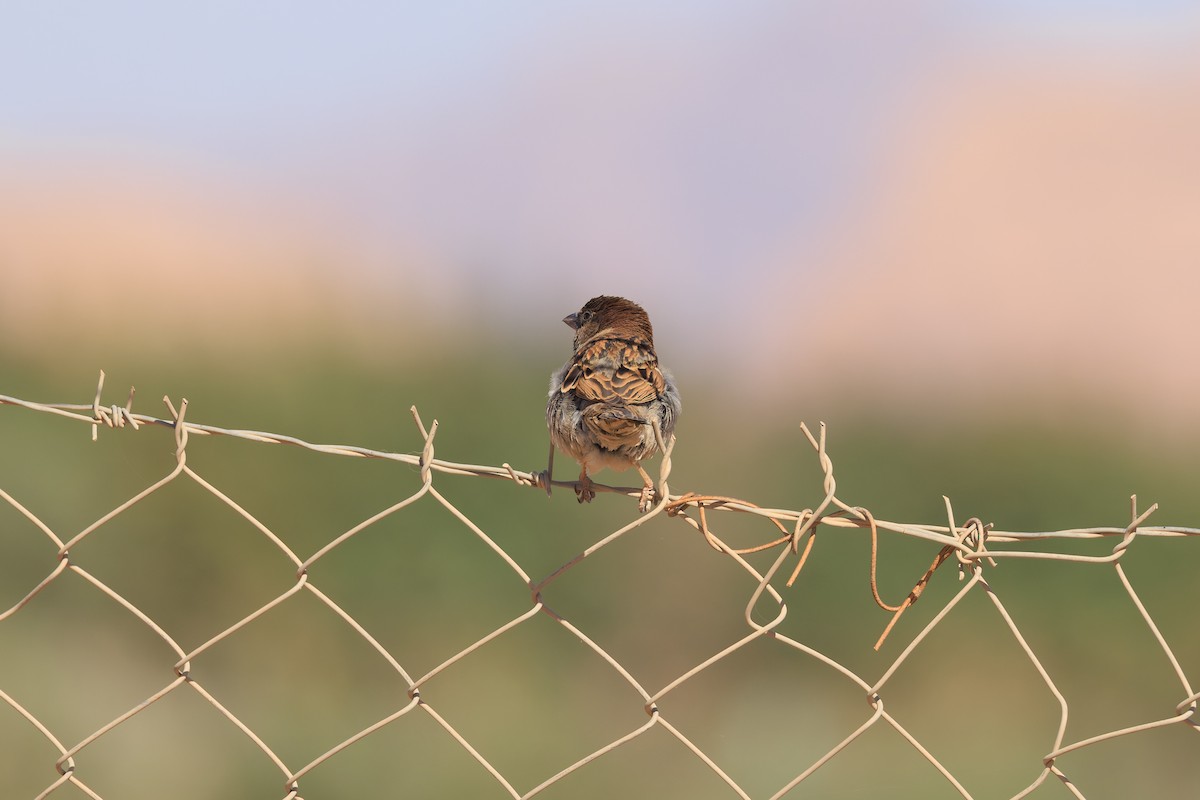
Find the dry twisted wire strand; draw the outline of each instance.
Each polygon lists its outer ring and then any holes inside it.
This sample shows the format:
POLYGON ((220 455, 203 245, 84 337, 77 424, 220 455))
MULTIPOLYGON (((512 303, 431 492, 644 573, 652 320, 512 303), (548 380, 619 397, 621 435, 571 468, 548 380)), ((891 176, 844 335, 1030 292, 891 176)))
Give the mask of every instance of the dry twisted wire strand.
MULTIPOLYGON (((545 473, 516 470, 507 463, 496 466, 471 464, 433 458, 426 466, 419 455, 391 452, 353 445, 312 443, 290 435, 186 422, 185 433, 236 438, 265 443, 291 445, 316 452, 353 457, 392 460, 452 475, 500 478, 524 486, 544 488, 545 473)), ((800 523, 800 538, 812 527, 822 524, 834 527, 864 527, 856 509, 843 504, 830 492, 817 511, 764 508, 744 500, 722 497, 718 503, 710 496, 691 493, 667 498, 674 507, 707 507, 714 510, 752 514, 780 523, 800 523), (831 503, 839 504, 843 515, 824 515, 823 510, 831 503)), ((175 429, 179 425, 177 412, 168 397, 163 398, 172 416, 165 418, 131 412, 133 389, 125 406, 100 406, 99 399, 105 376, 101 370, 95 401, 90 404, 40 403, 0 394, 0 405, 11 405, 66 417, 92 425, 94 437, 99 425, 120 429, 127 423, 136 429, 145 424, 175 429), (91 411, 91 416, 78 412, 91 411)), ((1009 551, 972 553, 956 538, 956 529, 948 526, 902 523, 876 519, 876 528, 951 546, 968 558, 1014 557, 1077 560, 1089 558, 1067 554, 1009 551)), ((1049 539, 1091 539, 1127 535, 1126 528, 1098 526, 1054 531, 1027 532, 988 530, 987 540, 992 543, 1026 542, 1049 539)), ((1138 529, 1139 537, 1187 537, 1200 535, 1200 528, 1176 526, 1146 526, 1138 529)), ((802 422, 801 429, 825 464, 829 459, 824 450, 825 429, 822 424, 819 442, 802 422)), ((641 488, 595 484, 596 491, 637 497, 641 488)), ((551 485, 574 489, 576 482, 553 480, 551 485)), ((832 463, 826 471, 827 482, 832 479, 832 463)))
MULTIPOLYGON (((1055 763, 1064 755, 1104 740, 1181 722, 1197 728, 1194 715, 1197 698, 1173 654, 1118 563, 1136 537, 1197 535, 1195 528, 1141 528, 1154 507, 1138 515, 1135 502, 1126 528, 1099 528, 1035 534, 995 534, 975 518, 959 528, 947 499, 947 527, 903 525, 876 520, 867 509, 849 506, 838 498, 823 425, 818 439, 802 426, 823 467, 826 495, 816 509, 799 511, 761 508, 736 498, 690 493, 672 497, 667 486, 674 442, 660 443, 663 453, 657 503, 650 513, 613 532, 536 583, 498 545, 433 487, 433 472, 506 478, 521 485, 542 486, 543 474, 518 472, 506 464, 498 468, 454 463, 433 458, 437 422, 426 428, 414 408, 412 414, 425 443, 419 456, 338 445, 316 445, 291 437, 254 431, 231 430, 186 422, 187 401, 177 409, 167 400, 170 420, 132 414, 132 389, 126 406, 106 409, 98 405, 103 374, 92 405, 39 404, 0 396, 0 402, 67 416, 99 426, 120 427, 150 423, 174 429, 177 465, 170 473, 66 542, 4 491, 0 495, 57 544, 59 560, 51 574, 0 619, 8 618, 68 568, 84 578, 140 619, 176 652, 175 678, 147 700, 101 727, 72 748, 64 748, 47 728, 7 693, 0 697, 33 724, 62 753, 56 763, 60 776, 41 796, 70 781, 91 797, 100 797, 77 776, 73 757, 88 745, 185 684, 191 687, 246 735, 286 775, 287 798, 299 798, 298 779, 330 757, 416 708, 427 713, 513 797, 531 797, 601 756, 659 726, 682 743, 741 798, 749 795, 712 759, 662 714, 658 702, 684 683, 755 639, 766 636, 824 663, 866 691, 873 714, 829 752, 782 787, 773 797, 782 797, 880 720, 899 732, 964 798, 971 795, 943 765, 885 709, 880 691, 918 645, 967 593, 981 586, 1060 705, 1060 725, 1039 777, 1016 797, 1025 797, 1053 773, 1077 796, 1083 797, 1055 763), (307 580, 308 568, 332 549, 378 520, 426 496, 433 497, 498 554, 532 591, 533 607, 453 656, 416 680, 353 618, 307 580), (546 613, 616 670, 644 700, 649 721, 557 773, 523 795, 421 695, 421 686, 436 674, 539 613, 546 613), (663 511, 686 521, 702 533, 710 546, 732 558, 757 584, 744 613, 752 632, 681 675, 657 692, 648 692, 613 656, 543 602, 542 590, 586 558, 663 511), (409 685, 409 703, 337 745, 299 770, 291 771, 261 738, 191 676, 190 660, 301 590, 310 592, 330 608, 380 653, 409 685), (188 653, 144 613, 77 565, 69 563, 69 549, 118 514, 183 475, 191 479, 249 521, 296 565, 296 583, 275 599, 188 653), (983 564, 997 557, 1050 558, 1112 563, 1122 584, 1174 669, 1186 695, 1170 717, 1064 744, 1068 708, 1064 698, 983 576, 983 564), (417 492, 340 535, 306 560, 299 559, 274 533, 185 464, 189 433, 232 436, 265 442, 291 444, 320 452, 403 461, 420 467, 422 484, 417 492), (872 685, 824 654, 777 632, 788 608, 771 581, 787 558, 804 550, 788 584, 795 580, 815 541, 816 528, 820 525, 869 528, 872 536, 871 587, 877 604, 895 613, 880 643, 905 609, 918 598, 937 567, 953 554, 972 577, 872 685), (900 606, 889 606, 880 599, 875 581, 878 531, 881 527, 943 544, 934 562, 900 606), (706 517, 709 508, 764 516, 782 535, 761 545, 733 550, 713 532, 706 517), (1121 540, 1107 556, 988 550, 987 541, 1020 541, 1038 538, 1090 538, 1120 534, 1121 540), (785 544, 770 569, 760 573, 742 557, 785 544), (754 620, 754 610, 765 593, 780 609, 775 618, 765 623, 754 620), (690 508, 697 509, 698 521, 686 515, 690 508), (782 524, 795 522, 790 535, 782 524)), ((638 496, 641 488, 602 487, 609 491, 638 496)))

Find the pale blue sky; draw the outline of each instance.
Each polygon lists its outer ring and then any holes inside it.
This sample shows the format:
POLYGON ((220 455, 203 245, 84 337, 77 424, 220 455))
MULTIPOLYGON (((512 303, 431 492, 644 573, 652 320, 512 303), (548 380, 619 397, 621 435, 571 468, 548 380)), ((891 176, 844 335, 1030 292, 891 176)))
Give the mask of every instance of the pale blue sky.
MULTIPOLYGON (((317 107, 335 113, 385 98, 397 106, 448 103, 447 96, 490 80, 556 39, 569 50, 572 41, 643 36, 683 38, 715 34, 773 14, 784 3, 648 2, 562 3, 545 0, 421 3, 235 2, 220 0, 201 4, 134 2, 6 3, 0 12, 0 82, 5 100, 0 113, 8 137, 91 135, 186 142, 190 138, 250 136, 255 127, 277 128, 317 107)), ((1194 4, 1178 0, 1103 2, 1076 0, 909 2, 902 16, 934 38, 949 35, 975 41, 991 34, 1071 44, 1104 38, 1167 37, 1182 22, 1196 23, 1194 4)))
MULTIPOLYGON (((741 277, 820 237, 822 229, 855 204, 886 153, 891 122, 917 92, 968 58, 992 51, 1012 60, 1086 50, 1156 59, 1197 27, 1200 15, 1184 2, 917 0, 906 3, 552 2, 548 0, 420 3, 224 2, 201 3, 83 2, 6 3, 0 11, 0 175, 6 163, 51 164, 108 160, 165 174, 202 175, 227 191, 287 199, 337 221, 340 232, 384 253, 413 246, 466 275, 473 292, 505 292, 513 283, 562 275, 565 295, 587 290, 578 270, 607 265, 617 279, 664 288, 685 276, 741 277)), ((731 290, 695 284, 712 301, 731 290)))

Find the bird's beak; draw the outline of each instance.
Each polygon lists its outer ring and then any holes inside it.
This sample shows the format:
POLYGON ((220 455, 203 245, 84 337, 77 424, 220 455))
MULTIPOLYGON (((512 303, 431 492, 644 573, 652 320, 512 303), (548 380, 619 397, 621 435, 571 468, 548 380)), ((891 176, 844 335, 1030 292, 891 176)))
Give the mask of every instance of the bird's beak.
POLYGON ((569 327, 574 330, 578 330, 579 326, 576 312, 564 317, 562 321, 569 327))

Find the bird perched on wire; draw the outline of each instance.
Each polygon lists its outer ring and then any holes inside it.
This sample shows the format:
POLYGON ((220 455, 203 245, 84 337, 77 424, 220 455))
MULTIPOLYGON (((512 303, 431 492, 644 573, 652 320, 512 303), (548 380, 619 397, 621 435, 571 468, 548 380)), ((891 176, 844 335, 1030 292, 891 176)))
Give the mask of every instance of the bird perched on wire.
POLYGON ((546 416, 551 443, 545 486, 549 492, 555 447, 572 456, 582 467, 576 489, 579 502, 590 502, 595 496, 590 475, 606 467, 620 472, 634 466, 645 482, 638 509, 644 513, 650 506, 654 483, 639 463, 659 450, 655 424, 664 443, 671 437, 681 408, 680 395, 670 374, 661 368, 654 348, 652 327, 647 313, 638 305, 621 297, 599 296, 587 301, 579 311, 569 315, 562 321, 575 331, 573 355, 551 378, 546 416))

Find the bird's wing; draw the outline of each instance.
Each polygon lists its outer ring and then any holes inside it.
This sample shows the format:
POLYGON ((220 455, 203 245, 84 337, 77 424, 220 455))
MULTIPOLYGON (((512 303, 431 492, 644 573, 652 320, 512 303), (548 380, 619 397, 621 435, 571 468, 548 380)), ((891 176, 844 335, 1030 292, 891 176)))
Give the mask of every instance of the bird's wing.
POLYGON ((641 339, 604 339, 585 344, 577 353, 563 380, 561 392, 573 392, 583 400, 623 405, 635 405, 648 403, 660 397, 665 389, 665 381, 652 348, 641 339))

